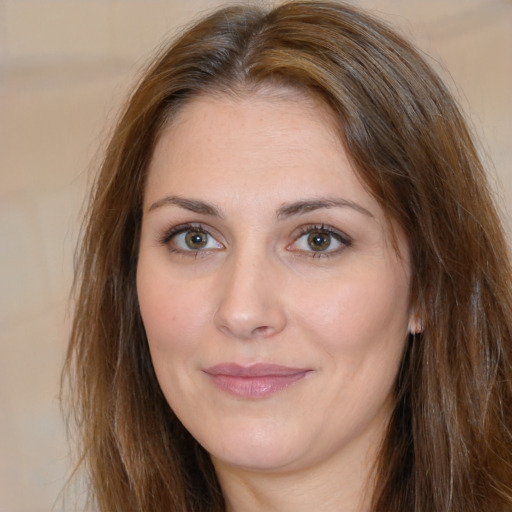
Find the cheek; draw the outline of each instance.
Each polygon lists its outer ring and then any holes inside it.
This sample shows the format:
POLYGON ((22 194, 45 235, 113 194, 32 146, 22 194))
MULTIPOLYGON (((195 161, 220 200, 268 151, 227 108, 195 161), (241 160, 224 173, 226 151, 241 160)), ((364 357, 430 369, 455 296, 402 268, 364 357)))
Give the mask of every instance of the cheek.
POLYGON ((186 398, 196 384, 191 378, 198 363, 197 355, 199 342, 204 336, 204 313, 198 314, 205 305, 200 302, 204 295, 197 293, 197 289, 181 284, 179 279, 173 279, 166 272, 157 272, 157 265, 147 264, 143 259, 139 264, 137 275, 137 291, 141 314, 147 337, 150 354, 158 382, 170 406, 180 417, 187 413, 188 407, 186 398))
POLYGON ((365 350, 376 345, 389 346, 390 344, 401 345, 405 336, 408 322, 408 278, 401 272, 367 272, 361 275, 354 273, 315 287, 316 292, 311 290, 295 294, 300 312, 295 315, 308 325, 308 329, 315 333, 317 338, 329 345, 329 351, 354 351, 365 350))
POLYGON ((208 313, 208 308, 204 300, 205 294, 198 293, 196 289, 181 283, 179 280, 171 279, 156 273, 150 265, 145 265, 143 261, 139 266, 137 274, 137 291, 141 314, 151 351, 173 351, 183 350, 190 347, 197 338, 198 331, 204 329, 204 320, 208 313))

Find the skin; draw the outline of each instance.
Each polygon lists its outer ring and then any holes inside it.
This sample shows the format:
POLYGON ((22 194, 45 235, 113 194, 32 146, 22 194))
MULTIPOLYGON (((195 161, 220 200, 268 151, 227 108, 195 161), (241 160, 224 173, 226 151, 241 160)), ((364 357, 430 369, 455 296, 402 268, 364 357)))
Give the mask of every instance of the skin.
POLYGON ((406 242, 398 226, 394 226, 399 252, 391 246, 389 227, 382 209, 357 178, 328 112, 318 101, 284 90, 233 97, 199 96, 184 107, 161 135, 151 162, 145 194, 137 282, 139 302, 157 377, 168 402, 188 430, 210 453, 230 511, 367 510, 370 494, 372 467, 393 406, 392 391, 407 336, 414 318, 409 308, 409 256, 406 242), (304 377, 278 392, 258 398, 233 396, 218 387, 204 369, 226 362, 247 366, 263 362, 308 370, 304 377), (205 247, 195 251, 187 244, 187 240, 201 240, 205 247), (192 223, 177 235, 169 230, 192 223), (307 240, 311 234, 321 248, 307 240))

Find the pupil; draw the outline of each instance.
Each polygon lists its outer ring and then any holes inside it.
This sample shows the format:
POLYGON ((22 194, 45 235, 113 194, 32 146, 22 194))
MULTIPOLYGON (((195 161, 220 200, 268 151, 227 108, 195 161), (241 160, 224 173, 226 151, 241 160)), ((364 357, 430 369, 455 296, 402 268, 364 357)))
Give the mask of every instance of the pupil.
POLYGON ((197 249, 202 248, 207 245, 207 238, 205 234, 200 232, 192 232, 187 233, 185 239, 187 244, 189 248, 193 249, 197 249))
POLYGON ((320 251, 328 248, 330 244, 330 236, 326 234, 316 232, 318 233, 311 233, 308 237, 308 243, 311 249, 315 251, 320 251))

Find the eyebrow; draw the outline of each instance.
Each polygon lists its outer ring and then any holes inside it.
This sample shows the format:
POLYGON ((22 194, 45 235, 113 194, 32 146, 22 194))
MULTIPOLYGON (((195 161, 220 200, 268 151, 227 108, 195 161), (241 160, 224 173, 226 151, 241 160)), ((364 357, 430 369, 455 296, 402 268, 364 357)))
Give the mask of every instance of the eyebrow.
POLYGON ((285 219, 293 216, 300 215, 320 209, 326 209, 338 207, 347 208, 351 208, 364 215, 373 218, 374 216, 371 212, 357 203, 352 201, 340 198, 328 198, 324 199, 319 199, 303 200, 284 205, 277 210, 277 219, 285 219))
POLYGON ((195 213, 223 218, 223 216, 219 210, 213 205, 203 201, 185 198, 178 196, 167 196, 151 204, 148 210, 150 212, 165 206, 177 206, 195 213))
MULTIPOLYGON (((338 207, 345 208, 350 208, 371 218, 375 217, 371 212, 357 203, 352 201, 340 198, 327 198, 323 199, 308 199, 285 204, 278 209, 276 213, 276 217, 281 220, 294 216, 301 215, 320 209, 326 209, 338 207)), ((151 204, 148 210, 150 212, 162 207, 169 206, 176 206, 195 213, 222 218, 224 217, 220 210, 212 204, 202 201, 173 195, 164 197, 151 204)))

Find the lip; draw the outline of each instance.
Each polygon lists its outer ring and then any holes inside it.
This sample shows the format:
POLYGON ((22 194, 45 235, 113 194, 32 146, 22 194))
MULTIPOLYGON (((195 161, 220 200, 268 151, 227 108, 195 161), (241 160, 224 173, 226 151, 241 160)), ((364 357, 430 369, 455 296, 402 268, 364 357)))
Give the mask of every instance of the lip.
POLYGON ((291 385, 299 381, 312 371, 311 369, 289 367, 280 365, 261 363, 246 366, 233 363, 223 363, 203 370, 209 377, 217 388, 224 392, 237 397, 248 399, 253 399, 264 398, 275 394, 287 388, 291 385))

